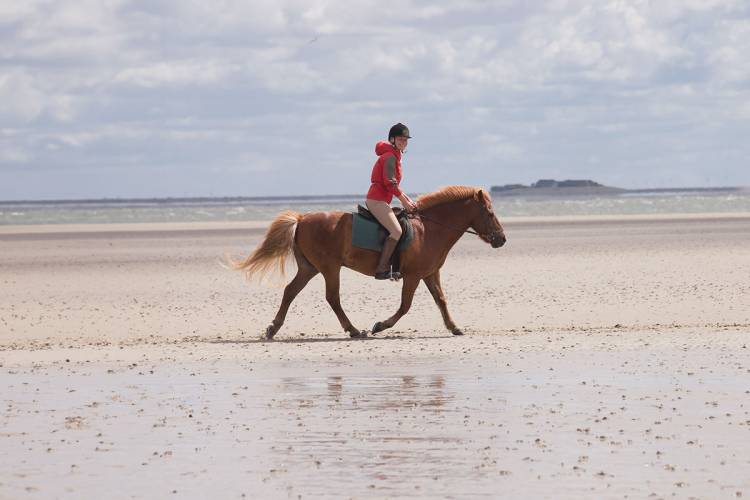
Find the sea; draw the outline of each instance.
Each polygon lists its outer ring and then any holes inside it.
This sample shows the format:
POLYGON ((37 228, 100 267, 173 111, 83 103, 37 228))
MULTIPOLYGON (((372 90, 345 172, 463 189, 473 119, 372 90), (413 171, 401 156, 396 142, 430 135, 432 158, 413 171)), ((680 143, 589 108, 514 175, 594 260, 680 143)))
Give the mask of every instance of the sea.
MULTIPOLYGON (((293 210, 301 213, 332 210, 353 211, 358 203, 363 203, 363 196, 349 196, 268 197, 129 199, 30 201, 0 201, 0 225, 81 224, 187 222, 232 221, 268 221, 282 210, 293 210)), ((576 197, 521 197, 493 196, 493 204, 496 214, 500 217, 613 215, 717 213, 750 213, 750 190, 711 192, 662 191, 655 193, 624 193, 611 195, 576 197)))

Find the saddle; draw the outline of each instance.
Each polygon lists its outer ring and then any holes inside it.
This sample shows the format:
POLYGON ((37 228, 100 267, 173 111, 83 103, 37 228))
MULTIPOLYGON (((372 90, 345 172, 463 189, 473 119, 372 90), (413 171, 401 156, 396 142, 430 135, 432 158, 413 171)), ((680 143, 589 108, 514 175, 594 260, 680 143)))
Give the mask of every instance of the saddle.
MULTIPOLYGON (((381 225, 370 211, 362 205, 358 205, 357 212, 352 212, 353 221, 352 230, 352 246, 376 251, 381 251, 385 240, 389 234, 385 227, 381 225)), ((392 208, 402 229, 402 235, 391 258, 391 265, 394 272, 399 271, 400 265, 400 255, 401 251, 407 248, 413 239, 413 228, 407 213, 404 209, 397 207, 392 208)))

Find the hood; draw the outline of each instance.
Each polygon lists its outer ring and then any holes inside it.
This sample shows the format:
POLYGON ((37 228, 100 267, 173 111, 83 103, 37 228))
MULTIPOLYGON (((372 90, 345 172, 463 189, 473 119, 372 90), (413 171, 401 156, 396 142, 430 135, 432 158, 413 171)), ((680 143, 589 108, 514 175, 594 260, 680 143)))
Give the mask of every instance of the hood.
POLYGON ((401 157, 401 152, 387 141, 379 141, 375 147, 375 151, 376 155, 381 156, 387 153, 394 153, 398 159, 401 157))

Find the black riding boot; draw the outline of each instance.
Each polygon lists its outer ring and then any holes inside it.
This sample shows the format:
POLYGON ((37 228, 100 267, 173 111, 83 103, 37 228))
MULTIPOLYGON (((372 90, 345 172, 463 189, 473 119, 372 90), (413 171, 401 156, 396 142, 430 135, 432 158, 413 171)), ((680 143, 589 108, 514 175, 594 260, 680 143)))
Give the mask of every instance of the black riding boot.
POLYGON ((388 237, 387 237, 384 242, 380 257, 375 274, 375 279, 382 280, 391 279, 392 275, 390 267, 390 259, 399 241, 388 237))

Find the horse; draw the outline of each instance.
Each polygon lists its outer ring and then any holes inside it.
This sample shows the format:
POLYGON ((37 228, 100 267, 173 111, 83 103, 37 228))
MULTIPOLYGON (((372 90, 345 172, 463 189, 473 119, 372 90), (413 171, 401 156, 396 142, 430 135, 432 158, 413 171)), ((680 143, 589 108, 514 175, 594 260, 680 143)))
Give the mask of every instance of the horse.
MULTIPOLYGON (((321 272, 325 281, 326 298, 344 330, 353 338, 367 337, 367 331, 356 329, 341 307, 339 291, 341 267, 346 267, 368 276, 374 276, 379 256, 378 252, 352 246, 352 213, 333 211, 301 214, 291 211, 283 211, 273 220, 260 244, 245 260, 237 262, 228 258, 230 267, 244 271, 248 279, 257 274, 262 276, 277 267, 283 277, 287 258, 293 253, 297 266, 297 274, 285 287, 279 311, 264 333, 264 338, 271 341, 283 324, 290 304, 312 278, 321 272)), ((391 328, 410 308, 415 291, 421 280, 425 283, 440 311, 446 328, 454 335, 463 335, 450 316, 440 280, 440 271, 450 250, 465 232, 473 233, 494 248, 502 247, 506 241, 504 231, 493 210, 490 196, 483 189, 463 186, 450 186, 417 198, 417 210, 411 214, 413 229, 413 240, 407 248, 401 251, 400 270, 403 280, 400 305, 395 314, 385 320, 376 322, 372 328, 372 334, 391 328)))

